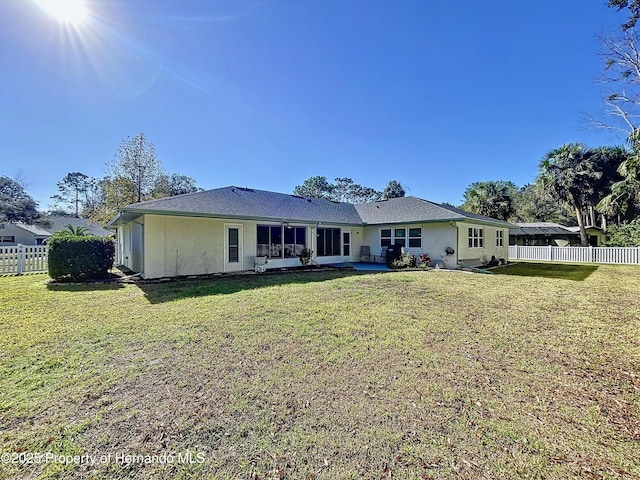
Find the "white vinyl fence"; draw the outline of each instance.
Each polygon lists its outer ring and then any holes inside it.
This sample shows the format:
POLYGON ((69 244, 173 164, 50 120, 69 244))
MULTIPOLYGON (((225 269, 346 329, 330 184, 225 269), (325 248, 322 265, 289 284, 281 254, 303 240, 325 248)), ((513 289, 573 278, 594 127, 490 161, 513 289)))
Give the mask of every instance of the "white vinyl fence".
POLYGON ((20 274, 30 272, 44 272, 48 270, 48 260, 47 247, 43 245, 18 245, 14 246, 0 246, 0 274, 20 274))
POLYGON ((509 260, 532 260, 583 263, 622 264, 631 264, 640 265, 640 247, 569 247, 547 246, 509 246, 509 260))

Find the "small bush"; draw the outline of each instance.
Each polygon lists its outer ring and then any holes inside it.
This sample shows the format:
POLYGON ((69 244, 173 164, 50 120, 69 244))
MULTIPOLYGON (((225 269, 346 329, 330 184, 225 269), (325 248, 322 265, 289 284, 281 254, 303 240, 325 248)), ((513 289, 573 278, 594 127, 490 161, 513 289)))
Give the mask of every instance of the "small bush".
POLYGON ((402 254, 400 257, 392 262, 391 268, 398 269, 407 268, 411 268, 416 267, 416 256, 409 254, 402 254))
POLYGON ((74 236, 54 235, 48 242, 48 269, 50 277, 57 280, 69 280, 74 281, 107 278, 109 269, 113 267, 115 252, 115 245, 112 239, 94 236, 74 236))
POLYGON ((419 257, 417 261, 417 262, 419 266, 424 268, 428 267, 431 261, 430 256, 426 253, 421 253, 419 257))

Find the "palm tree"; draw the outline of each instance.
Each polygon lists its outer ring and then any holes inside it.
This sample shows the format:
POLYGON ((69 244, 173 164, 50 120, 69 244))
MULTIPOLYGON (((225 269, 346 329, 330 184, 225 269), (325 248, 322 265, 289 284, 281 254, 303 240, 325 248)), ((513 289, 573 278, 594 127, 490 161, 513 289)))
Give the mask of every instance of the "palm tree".
POLYGON ((618 181, 613 182, 608 195, 601 199, 597 206, 598 210, 612 216, 618 216, 635 217, 636 210, 640 209, 640 130, 635 130, 628 140, 631 147, 631 152, 623 150, 618 159, 617 165, 618 181))
POLYGON ((513 182, 507 181, 500 180, 492 181, 476 182, 470 185, 464 192, 462 209, 471 212, 506 221, 515 214, 515 197, 517 190, 516 186, 513 182))
POLYGON ((588 149, 582 144, 577 143, 563 145, 549 152, 545 155, 539 165, 539 175, 538 180, 546 193, 556 200, 569 206, 575 213, 580 230, 581 245, 588 246, 588 240, 586 232, 583 214, 589 199, 594 195, 596 182, 602 177, 602 172, 598 170, 596 163, 596 154, 594 150, 588 149))
POLYGON ((61 236, 86 236, 88 231, 87 227, 79 226, 75 227, 71 224, 67 224, 64 230, 59 231, 58 234, 61 236))

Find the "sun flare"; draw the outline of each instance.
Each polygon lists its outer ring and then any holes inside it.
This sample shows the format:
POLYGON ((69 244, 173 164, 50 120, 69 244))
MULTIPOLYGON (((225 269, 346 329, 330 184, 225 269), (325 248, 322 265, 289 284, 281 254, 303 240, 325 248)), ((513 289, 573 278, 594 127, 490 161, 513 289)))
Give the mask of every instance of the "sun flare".
POLYGON ((43 10, 56 19, 61 22, 73 25, 78 25, 84 22, 88 16, 88 9, 85 0, 36 0, 36 2, 43 10))

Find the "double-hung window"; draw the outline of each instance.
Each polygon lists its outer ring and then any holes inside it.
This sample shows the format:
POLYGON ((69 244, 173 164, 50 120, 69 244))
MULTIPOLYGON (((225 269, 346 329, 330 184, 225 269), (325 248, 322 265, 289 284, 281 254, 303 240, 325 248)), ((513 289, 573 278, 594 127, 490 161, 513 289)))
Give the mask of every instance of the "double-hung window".
POLYGON ((392 242, 391 236, 392 234, 392 230, 390 229, 381 229, 380 232, 381 243, 381 247, 387 247, 391 246, 392 242))
POLYGON ((500 229, 496 231, 496 246, 499 247, 503 247, 504 245, 503 232, 504 231, 500 229))
POLYGON ((421 227, 415 228, 409 228, 409 248, 422 248, 422 236, 421 227))
POLYGON ((468 248, 484 248, 484 229, 477 227, 468 227, 468 248))

